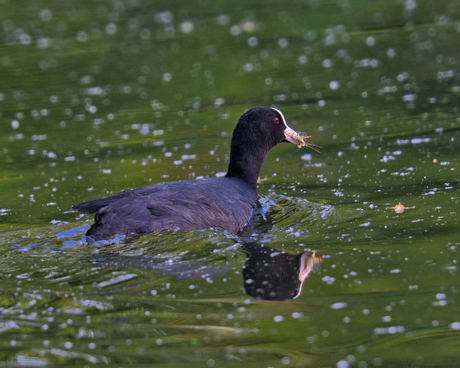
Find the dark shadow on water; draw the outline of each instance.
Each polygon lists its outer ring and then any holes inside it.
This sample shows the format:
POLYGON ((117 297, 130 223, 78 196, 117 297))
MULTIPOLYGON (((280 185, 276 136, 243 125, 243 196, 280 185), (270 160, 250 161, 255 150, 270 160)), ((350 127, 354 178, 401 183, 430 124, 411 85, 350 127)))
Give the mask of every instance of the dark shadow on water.
POLYGON ((242 239, 242 245, 248 256, 243 270, 244 288, 247 294, 254 297, 259 297, 266 300, 278 300, 295 299, 300 295, 303 284, 312 271, 316 271, 320 269, 319 263, 323 260, 315 256, 316 251, 307 251, 293 255, 283 251, 264 245, 251 238, 242 239))
MULTIPOLYGON (((316 251, 307 251, 294 255, 260 243, 254 238, 241 238, 238 243, 247 257, 243 269, 243 282, 245 292, 252 297, 275 301, 297 298, 300 294, 305 281, 312 271, 316 271, 320 269, 319 263, 323 260, 315 255, 316 251)), ((136 256, 128 256, 114 252, 96 258, 91 262, 101 266, 121 268, 141 268, 159 270, 165 275, 172 276, 178 279, 195 279, 222 276, 229 272, 233 267, 230 263, 224 264, 220 262, 214 262, 210 263, 203 259, 199 260, 161 260, 148 255, 136 256)))

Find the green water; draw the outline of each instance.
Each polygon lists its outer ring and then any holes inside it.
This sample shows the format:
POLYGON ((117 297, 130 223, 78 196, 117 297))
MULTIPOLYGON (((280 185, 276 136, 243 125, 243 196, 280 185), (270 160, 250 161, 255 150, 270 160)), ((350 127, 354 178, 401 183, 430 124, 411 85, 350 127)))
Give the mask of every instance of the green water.
POLYGON ((214 367, 233 366, 270 367, 385 367, 460 366, 460 329, 458 259, 459 238, 458 213, 459 187, 460 1, 197 1, 0 1, 0 302, 0 366, 155 366, 214 367), (261 171, 260 213, 255 220, 257 242, 277 258, 291 259, 311 249, 319 261, 303 282, 301 294, 292 300, 271 301, 247 295, 243 276, 253 255, 242 239, 210 231, 172 231, 146 236, 128 243, 119 238, 92 244, 83 236, 93 217, 71 211, 72 204, 156 182, 214 176, 227 170, 231 131, 244 110, 261 105, 278 107, 294 129, 313 135, 310 141, 323 147, 319 152, 284 144, 271 151, 261 171))

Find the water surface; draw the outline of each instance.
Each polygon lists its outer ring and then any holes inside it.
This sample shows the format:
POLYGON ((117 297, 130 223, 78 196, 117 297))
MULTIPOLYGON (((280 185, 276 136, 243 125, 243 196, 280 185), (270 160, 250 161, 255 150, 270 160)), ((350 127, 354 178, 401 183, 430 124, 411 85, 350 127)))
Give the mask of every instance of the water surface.
POLYGON ((0 1, 0 166, 0 278, 0 366, 142 366, 253 366, 406 367, 459 365, 460 317, 458 310, 459 95, 460 3, 453 1, 366 1, 214 2, 71 1, 55 3, 0 1), (258 105, 278 107, 294 129, 313 135, 310 141, 323 147, 319 152, 283 144, 271 151, 261 171, 259 208, 252 231, 243 238, 212 231, 168 231, 127 242, 121 237, 94 243, 83 236, 93 217, 71 211, 72 204, 164 180, 180 180, 219 175, 227 170, 231 132, 243 111, 258 105), (257 284, 256 276, 271 275, 269 291, 257 284), (257 259, 271 271, 248 274, 257 259), (259 296, 280 295, 280 290, 288 291, 289 300, 267 300, 259 296), (305 268, 301 285, 291 276, 300 270, 302 258, 305 268), (259 297, 247 294, 253 285, 259 297))

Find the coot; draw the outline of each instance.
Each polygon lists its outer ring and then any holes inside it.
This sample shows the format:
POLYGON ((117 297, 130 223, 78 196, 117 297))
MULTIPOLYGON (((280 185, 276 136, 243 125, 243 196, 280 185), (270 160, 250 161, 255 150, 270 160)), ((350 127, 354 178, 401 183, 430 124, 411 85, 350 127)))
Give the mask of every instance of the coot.
POLYGON ((255 107, 241 116, 234 130, 231 143, 230 161, 227 174, 223 177, 158 183, 135 189, 128 189, 114 195, 81 203, 73 206, 78 211, 91 213, 96 212, 95 221, 86 234, 95 240, 103 239, 114 234, 136 235, 174 228, 183 230, 200 229, 211 229, 224 230, 234 234, 246 226, 251 217, 254 204, 258 198, 257 183, 260 169, 270 149, 274 148, 278 143, 287 142, 300 146, 314 146, 305 142, 304 138, 288 126, 282 113, 277 108, 255 107))

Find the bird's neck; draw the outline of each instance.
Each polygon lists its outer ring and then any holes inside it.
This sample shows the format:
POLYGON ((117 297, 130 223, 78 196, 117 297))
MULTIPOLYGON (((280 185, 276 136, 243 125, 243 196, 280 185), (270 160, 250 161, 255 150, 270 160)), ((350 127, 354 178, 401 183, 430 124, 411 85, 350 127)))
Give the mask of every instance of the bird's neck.
POLYGON ((259 177, 259 173, 268 153, 268 150, 255 149, 248 148, 243 152, 240 150, 235 150, 232 146, 230 157, 230 161, 226 177, 233 177, 238 178, 246 183, 252 188, 257 189, 257 182, 259 177))

